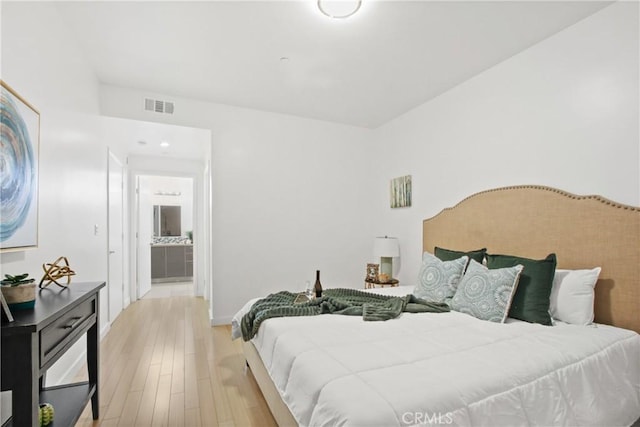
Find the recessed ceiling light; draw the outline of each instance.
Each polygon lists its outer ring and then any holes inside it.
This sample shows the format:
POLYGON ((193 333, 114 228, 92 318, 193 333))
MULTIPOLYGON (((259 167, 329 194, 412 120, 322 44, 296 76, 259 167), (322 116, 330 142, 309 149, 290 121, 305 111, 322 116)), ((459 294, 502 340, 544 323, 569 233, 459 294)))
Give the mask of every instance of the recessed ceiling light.
POLYGON ((362 0, 318 0, 317 2, 319 10, 325 15, 332 18, 344 19, 349 17, 356 13, 360 8, 362 0))
POLYGON ((166 141, 162 141, 160 144, 161 147, 169 147, 170 144, 166 141))

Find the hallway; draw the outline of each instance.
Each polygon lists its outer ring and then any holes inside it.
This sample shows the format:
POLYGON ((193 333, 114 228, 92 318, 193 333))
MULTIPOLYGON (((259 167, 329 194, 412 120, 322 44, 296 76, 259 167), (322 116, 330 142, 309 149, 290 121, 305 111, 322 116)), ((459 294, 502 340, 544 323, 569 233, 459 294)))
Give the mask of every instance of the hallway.
MULTIPOLYGON (((168 298, 145 298, 129 306, 115 321, 100 347, 100 420, 93 422, 89 404, 76 425, 80 427, 99 426, 272 426, 276 424, 250 372, 246 372, 241 342, 230 340, 230 325, 210 327, 207 320, 207 305, 205 299, 181 296, 168 298)), ((86 369, 82 369, 76 380, 86 380, 86 369)))

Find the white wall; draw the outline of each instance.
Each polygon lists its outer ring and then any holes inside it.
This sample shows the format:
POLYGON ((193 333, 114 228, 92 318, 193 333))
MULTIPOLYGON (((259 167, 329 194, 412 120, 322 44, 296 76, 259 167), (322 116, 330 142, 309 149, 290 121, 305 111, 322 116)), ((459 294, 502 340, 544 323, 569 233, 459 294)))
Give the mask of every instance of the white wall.
POLYGON ((386 167, 374 175, 372 182, 376 192, 372 209, 376 214, 376 233, 394 235, 400 237, 402 264, 399 277, 402 282, 414 284, 420 261, 422 220, 476 192, 495 187, 523 184, 543 184, 579 194, 599 194, 619 202, 636 205, 640 203, 639 103, 638 2, 619 2, 475 77, 450 91, 392 121, 375 131, 375 158, 385 161, 386 167), (413 175, 413 207, 401 209, 389 209, 388 179, 407 174, 413 175))
POLYGON ((421 220, 479 190, 522 183, 549 185, 579 194, 600 194, 623 203, 638 204, 640 199, 638 132, 638 38, 637 3, 617 3, 479 75, 374 131, 109 86, 101 86, 101 111, 108 115, 212 129, 212 227, 213 311, 216 322, 229 322, 229 316, 249 297, 281 289, 299 289, 318 267, 327 286, 361 286, 364 262, 370 261, 373 235, 399 236, 402 256, 397 266, 402 283, 413 283, 418 269, 421 250, 421 220), (413 207, 390 210, 388 196, 389 179, 408 174, 413 175, 413 207), (173 117, 141 111, 144 96, 174 101, 177 109, 173 117))
POLYGON ((210 226, 213 243, 210 261, 213 277, 212 309, 216 322, 226 322, 247 298, 281 289, 298 290, 320 268, 324 285, 361 287, 365 263, 370 260, 373 236, 386 234, 400 237, 402 255, 399 278, 406 283, 413 282, 419 264, 421 220, 475 192, 497 186, 531 183, 551 185, 581 194, 596 193, 621 202, 638 205, 640 196, 638 134, 638 5, 622 1, 508 60, 376 130, 371 130, 107 86, 98 87, 94 76, 50 3, 2 3, 2 77, 42 112, 41 156, 40 249, 1 256, 2 271, 27 270, 39 275, 40 265, 64 253, 78 272, 77 280, 103 280, 106 276, 106 147, 104 130, 95 117, 98 110, 106 115, 211 129, 211 185, 208 192, 207 172, 203 172, 203 192, 210 193, 213 216, 210 226), (388 179, 407 174, 413 174, 414 207, 392 210, 388 206, 388 179), (143 96, 175 101, 176 109, 173 117, 141 111, 143 96), (100 233, 92 234, 96 223, 100 233))
MULTIPOLYGON (((100 134, 100 124, 98 120, 98 86, 96 78, 63 25, 52 3, 46 4, 3 2, 1 35, 2 45, 2 79, 39 110, 41 119, 39 181, 39 248, 31 250, 0 254, 1 274, 29 272, 38 281, 42 275, 42 263, 53 262, 60 255, 67 256, 76 274, 72 282, 107 280, 107 202, 107 150, 100 134), (98 233, 94 234, 94 226, 98 226, 98 233)), ((74 374, 69 369, 84 352, 84 340, 83 339, 49 370, 47 380, 49 384, 56 383, 69 374, 74 374)), ((105 290, 101 294, 101 329, 105 326, 107 318, 105 290)))
POLYGON ((211 264, 213 280, 212 309, 215 323, 228 323, 231 317, 249 298, 282 289, 301 290, 305 281, 314 279, 315 269, 320 269, 324 286, 362 287, 365 266, 371 252, 373 238, 370 219, 369 130, 324 122, 215 104, 108 86, 101 86, 101 110, 106 115, 151 121, 156 121, 212 129, 212 228, 213 250, 211 264), (175 101, 175 114, 171 116, 142 111, 144 96, 175 101))

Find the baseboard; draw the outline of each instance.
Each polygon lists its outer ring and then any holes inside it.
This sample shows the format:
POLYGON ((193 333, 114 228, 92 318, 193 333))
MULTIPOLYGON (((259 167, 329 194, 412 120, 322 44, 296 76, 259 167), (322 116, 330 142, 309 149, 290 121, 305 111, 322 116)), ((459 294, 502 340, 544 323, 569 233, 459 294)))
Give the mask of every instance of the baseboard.
MULTIPOLYGON (((87 354, 85 348, 63 374, 61 378, 53 384, 47 384, 48 386, 52 385, 55 386, 74 382, 74 379, 78 373, 82 368, 86 362, 87 354)), ((100 341, 102 341, 106 335, 110 330, 110 324, 108 323, 103 326, 100 332, 100 341)))
POLYGON ((55 386, 65 384, 73 383, 76 376, 86 362, 86 348, 78 356, 74 361, 64 373, 60 379, 53 384, 47 384, 47 386, 55 386))
POLYGON ((214 318, 213 313, 211 308, 210 306, 208 312, 210 324, 212 326, 225 325, 227 325, 232 324, 231 323, 233 316, 226 316, 214 318))
POLYGON ((106 323, 103 327, 100 332, 100 341, 102 341, 106 335, 110 330, 110 323, 106 323))
POLYGON ((210 313, 210 321, 212 326, 224 325, 228 325, 232 323, 233 316, 230 316, 218 317, 214 319, 211 312, 210 313))

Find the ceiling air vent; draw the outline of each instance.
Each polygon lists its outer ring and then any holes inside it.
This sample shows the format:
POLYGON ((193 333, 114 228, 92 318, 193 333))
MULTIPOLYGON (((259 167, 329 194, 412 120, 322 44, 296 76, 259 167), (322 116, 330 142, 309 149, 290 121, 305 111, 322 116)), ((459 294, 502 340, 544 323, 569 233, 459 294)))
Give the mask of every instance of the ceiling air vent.
POLYGON ((174 103, 168 101, 156 100, 148 98, 144 98, 144 108, 146 111, 150 111, 158 113, 174 114, 174 103))

